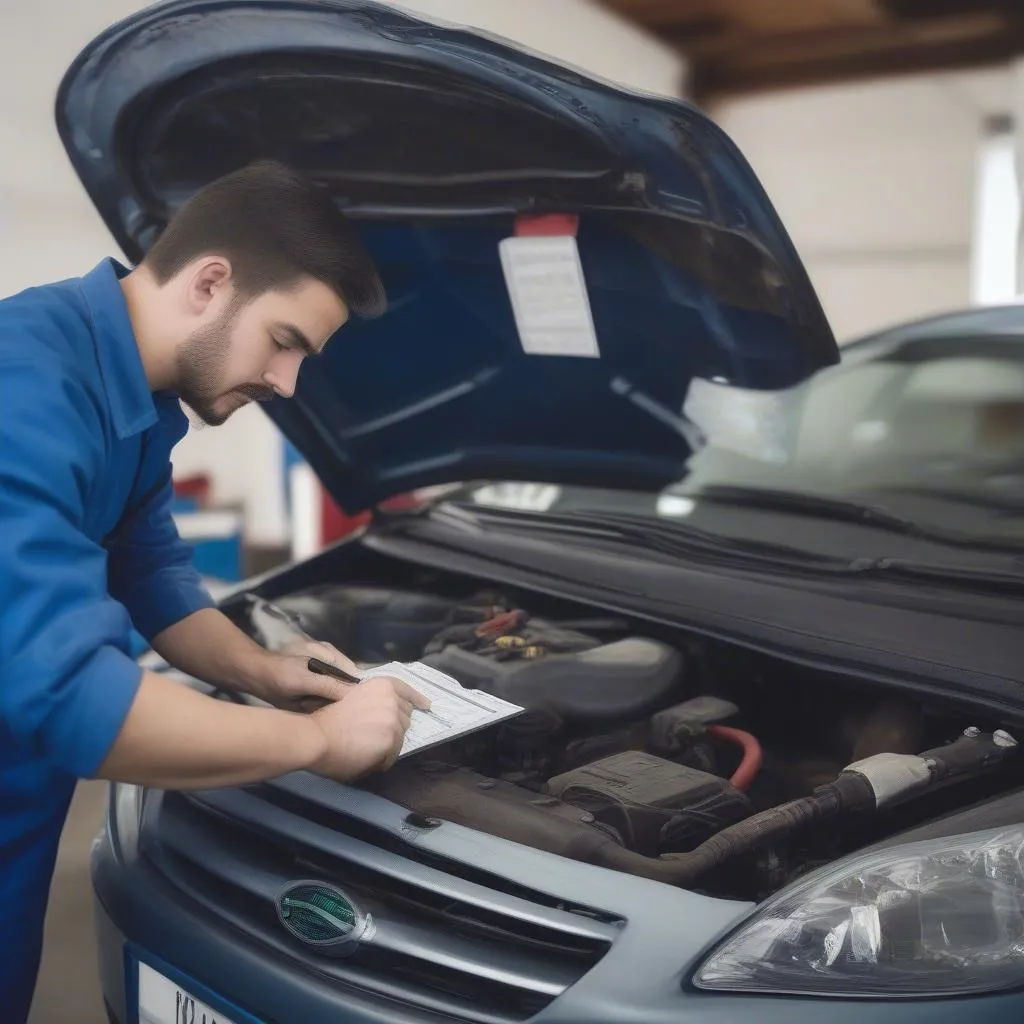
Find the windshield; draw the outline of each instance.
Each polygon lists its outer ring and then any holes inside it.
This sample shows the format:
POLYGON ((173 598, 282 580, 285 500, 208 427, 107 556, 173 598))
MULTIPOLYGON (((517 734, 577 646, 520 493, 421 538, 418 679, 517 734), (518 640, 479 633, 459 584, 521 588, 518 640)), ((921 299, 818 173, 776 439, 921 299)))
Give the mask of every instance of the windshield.
MULTIPOLYGON (((761 494, 782 492, 848 501, 883 509, 925 527, 983 537, 1024 537, 1024 331, 1019 335, 917 338, 899 343, 875 339, 848 347, 840 364, 785 392, 742 392, 714 382, 697 381, 684 413, 704 431, 708 444, 691 459, 688 476, 658 495, 539 483, 488 482, 466 489, 460 497, 478 505, 546 511, 612 511, 663 518, 697 517, 704 511, 700 526, 732 532, 748 532, 761 494), (722 511, 728 505, 745 505, 746 517, 742 523, 722 511)), ((808 509, 790 510, 788 529, 792 532, 792 516, 808 509)))

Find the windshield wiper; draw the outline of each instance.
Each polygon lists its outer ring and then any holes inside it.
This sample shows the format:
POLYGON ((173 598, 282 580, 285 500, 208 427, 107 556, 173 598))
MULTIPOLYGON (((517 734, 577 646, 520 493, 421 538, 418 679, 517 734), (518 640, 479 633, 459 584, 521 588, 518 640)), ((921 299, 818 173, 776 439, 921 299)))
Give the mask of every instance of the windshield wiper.
POLYGON ((518 509, 484 508, 462 503, 445 503, 431 515, 472 529, 491 522, 507 527, 528 528, 531 533, 542 531, 629 544, 673 557, 698 558, 706 562, 744 566, 758 565, 775 569, 812 566, 840 570, 849 564, 848 559, 815 553, 780 543, 734 538, 707 531, 688 524, 661 521, 647 517, 624 514, 584 511, 562 514, 518 509))
POLYGON ((884 487, 879 493, 911 495, 917 497, 931 498, 967 506, 995 513, 1000 518, 1008 519, 1024 517, 1024 496, 1019 497, 1013 494, 1000 493, 974 488, 943 486, 917 486, 903 485, 884 487))
POLYGON ((976 551, 982 550, 1003 552, 1024 551, 1024 539, 990 537, 922 525, 908 518, 877 507, 842 498, 767 488, 732 485, 707 485, 694 495, 695 500, 706 503, 755 508, 760 510, 787 512, 860 525, 952 547, 976 551))
POLYGON ((597 524, 605 523, 646 539, 650 543, 659 539, 668 553, 684 554, 699 544, 731 553, 737 561, 748 564, 752 561, 782 569, 794 569, 841 576, 900 578, 1003 592, 1024 593, 1024 558, 1010 559, 1013 572, 931 564, 890 557, 852 559, 812 552, 779 543, 727 537, 707 532, 683 522, 650 520, 624 514, 587 512, 568 516, 597 524))
POLYGON ((431 517, 475 531, 489 524, 527 529, 530 533, 543 532, 623 543, 651 552, 712 565, 763 569, 829 578, 877 579, 938 584, 948 587, 1000 594, 1024 594, 1024 559, 1014 559, 1011 573, 931 564, 891 558, 847 558, 811 552, 783 544, 722 536, 685 523, 619 513, 583 511, 563 514, 513 509, 485 508, 459 503, 446 503, 436 508, 431 517))
POLYGON ((881 558, 856 560, 850 563, 850 572, 865 577, 874 576, 891 579, 905 579, 911 582, 927 582, 996 594, 1024 595, 1024 561, 1018 559, 1014 561, 1020 565, 1020 572, 1002 572, 990 570, 975 570, 954 566, 944 566, 919 563, 897 559, 881 558))

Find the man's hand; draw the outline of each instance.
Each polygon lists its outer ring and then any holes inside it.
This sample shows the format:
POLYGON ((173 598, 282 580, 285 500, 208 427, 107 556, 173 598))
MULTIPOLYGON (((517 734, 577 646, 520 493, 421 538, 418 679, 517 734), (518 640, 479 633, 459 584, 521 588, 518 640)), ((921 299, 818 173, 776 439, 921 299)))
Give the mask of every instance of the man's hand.
POLYGON ((328 702, 342 699, 351 688, 344 682, 307 671, 308 658, 314 657, 350 672, 354 669, 353 663, 330 644, 301 639, 280 653, 271 653, 247 636, 217 609, 204 609, 175 624, 153 640, 153 648, 172 665, 185 673, 227 690, 248 693, 270 704, 286 710, 310 711, 328 702))
POLYGON ((351 686, 344 702, 331 704, 314 713, 311 718, 321 729, 326 741, 324 754, 310 767, 314 772, 342 781, 351 781, 371 772, 385 770, 393 765, 398 758, 414 709, 428 710, 431 701, 402 681, 389 677, 380 676, 367 679, 357 686, 351 686))
POLYGON ((299 639, 277 653, 267 652, 259 671, 246 690, 260 699, 285 710, 313 711, 327 703, 343 700, 356 686, 333 678, 311 672, 308 668, 308 659, 315 658, 354 674, 357 666, 330 643, 299 639))

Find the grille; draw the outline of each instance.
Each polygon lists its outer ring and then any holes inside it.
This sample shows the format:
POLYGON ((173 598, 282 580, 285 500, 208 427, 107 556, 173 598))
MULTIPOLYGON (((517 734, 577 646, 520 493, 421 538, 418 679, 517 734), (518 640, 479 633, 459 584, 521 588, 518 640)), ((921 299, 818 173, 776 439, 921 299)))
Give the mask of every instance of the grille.
POLYGON ((291 962, 296 969, 399 1003, 425 1021, 453 1018, 483 1024, 504 1024, 532 1017, 575 982, 607 952, 618 931, 618 922, 588 908, 569 906, 474 867, 434 856, 339 810, 328 796, 336 786, 300 785, 283 780, 275 785, 192 794, 151 794, 141 838, 142 854, 167 880, 210 913, 291 962), (277 918, 276 898, 295 879, 313 879, 342 888, 374 922, 372 938, 342 959, 289 936, 277 918))

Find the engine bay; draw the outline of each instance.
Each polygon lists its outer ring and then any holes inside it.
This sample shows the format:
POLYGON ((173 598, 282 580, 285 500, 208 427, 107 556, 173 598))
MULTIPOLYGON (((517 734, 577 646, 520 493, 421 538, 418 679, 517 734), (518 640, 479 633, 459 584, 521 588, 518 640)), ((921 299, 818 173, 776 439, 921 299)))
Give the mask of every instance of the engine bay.
MULTIPOLYGON (((451 821, 540 849, 721 896, 760 900, 813 867, 1022 783, 1015 739, 999 724, 966 717, 965 709, 929 702, 663 626, 560 603, 546 596, 449 585, 428 589, 367 585, 322 585, 274 598, 273 607, 314 638, 329 641, 364 668, 392 661, 419 661, 450 675, 468 688, 479 689, 525 707, 526 712, 499 726, 409 757, 359 784, 427 819, 451 821)), ((295 635, 251 601, 246 624, 250 634, 271 650, 295 635)))

